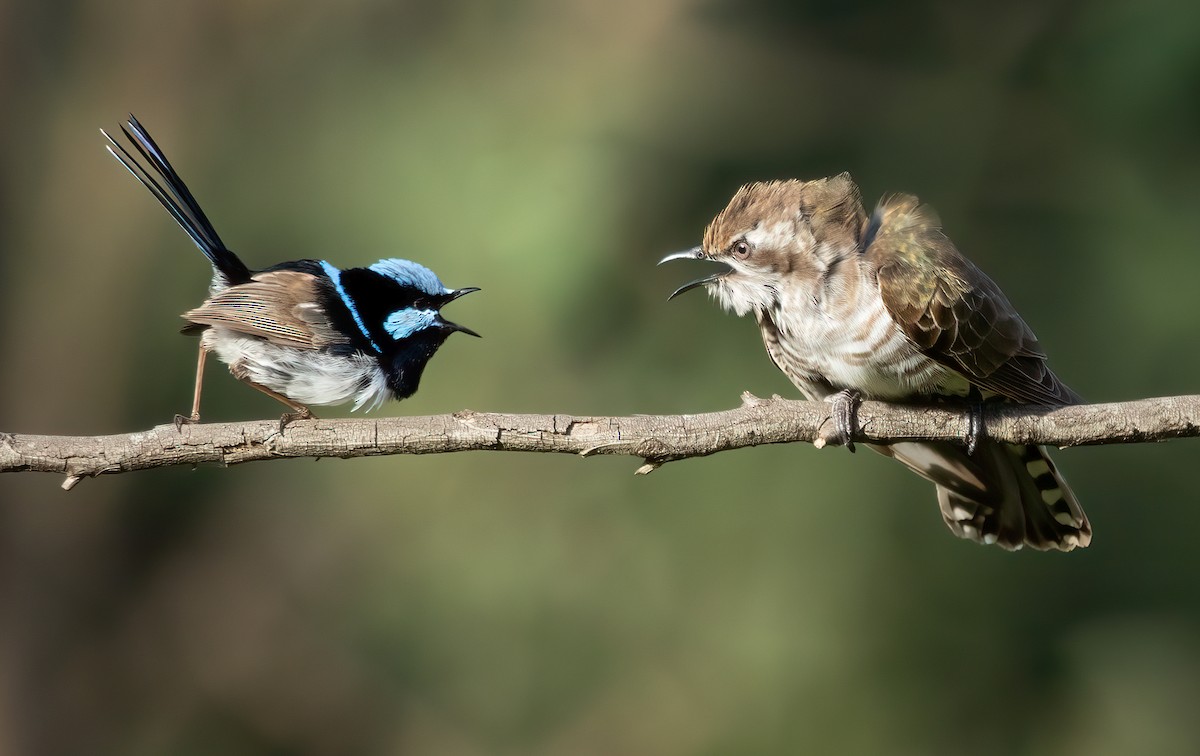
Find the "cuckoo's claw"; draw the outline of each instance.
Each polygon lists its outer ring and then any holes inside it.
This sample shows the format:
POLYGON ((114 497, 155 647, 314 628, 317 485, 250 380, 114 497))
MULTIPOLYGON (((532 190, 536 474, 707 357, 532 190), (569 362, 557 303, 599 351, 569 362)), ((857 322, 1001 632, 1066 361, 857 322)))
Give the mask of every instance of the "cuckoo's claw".
POLYGON ((968 455, 973 455, 981 439, 985 435, 982 402, 973 401, 968 404, 968 426, 963 439, 968 455))
POLYGON ((844 446, 853 454, 856 450, 852 438, 857 431, 857 410, 862 401, 862 395, 855 389, 845 389, 825 398, 832 404, 831 413, 831 420, 834 427, 833 440, 844 446))

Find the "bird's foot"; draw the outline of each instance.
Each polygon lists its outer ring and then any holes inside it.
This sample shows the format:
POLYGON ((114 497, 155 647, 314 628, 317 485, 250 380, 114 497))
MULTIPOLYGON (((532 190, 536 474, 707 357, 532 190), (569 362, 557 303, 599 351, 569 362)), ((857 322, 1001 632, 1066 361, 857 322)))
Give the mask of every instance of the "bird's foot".
POLYGON ((858 429, 857 422, 857 411, 862 401, 861 393, 853 389, 844 389, 824 399, 832 405, 830 419, 833 425, 832 433, 824 439, 844 446, 852 453, 856 451, 853 438, 858 429))
POLYGON ((983 412, 983 403, 979 401, 971 401, 968 405, 968 423, 963 439, 968 455, 973 455, 980 441, 985 435, 983 412))
POLYGON ((317 417, 306 407, 299 407, 296 412, 289 412, 282 415, 279 422, 279 431, 282 435, 286 426, 297 420, 305 420, 314 419, 317 417))
POLYGON ((182 426, 186 424, 198 424, 200 421, 200 417, 198 413, 194 413, 189 416, 178 414, 174 415, 173 423, 177 432, 182 432, 182 426))

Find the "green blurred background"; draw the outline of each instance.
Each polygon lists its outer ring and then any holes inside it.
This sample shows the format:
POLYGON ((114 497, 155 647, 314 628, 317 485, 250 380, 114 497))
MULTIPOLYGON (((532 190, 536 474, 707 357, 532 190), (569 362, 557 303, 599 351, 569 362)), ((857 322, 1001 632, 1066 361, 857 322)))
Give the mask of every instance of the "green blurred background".
MULTIPOLYGON (((105 153, 99 132, 133 110, 166 148, 228 243, 252 265, 323 256, 345 267, 403 255, 431 265, 450 286, 482 286, 451 314, 486 337, 452 339, 432 363, 419 394, 382 414, 437 414, 461 409, 609 414, 699 412, 734 407, 740 392, 798 394, 769 363, 754 327, 696 296, 664 302, 689 271, 654 268, 662 254, 692 245, 740 182, 852 171, 870 202, 886 191, 910 190, 936 206, 957 244, 996 278, 1038 333, 1061 377, 1093 401, 1197 392, 1200 255, 1200 6, 1189 2, 817 3, 650 0, 595 2, 125 2, 0 2, 0 430, 94 435, 146 429, 189 407, 195 352, 177 317, 205 296, 207 265, 165 213, 105 153)), ((725 453, 634 478, 637 460, 484 453, 162 470, 85 481, 68 495, 50 475, 0 478, 0 752, 7 754, 1063 754, 1196 753, 1200 747, 1200 569, 1195 442, 1070 450, 1057 456, 1092 518, 1095 545, 1072 555, 1003 552, 954 539, 939 520, 932 487, 883 457, 796 445, 725 453)), ((281 408, 210 366, 204 409, 211 422, 276 416, 281 408)))

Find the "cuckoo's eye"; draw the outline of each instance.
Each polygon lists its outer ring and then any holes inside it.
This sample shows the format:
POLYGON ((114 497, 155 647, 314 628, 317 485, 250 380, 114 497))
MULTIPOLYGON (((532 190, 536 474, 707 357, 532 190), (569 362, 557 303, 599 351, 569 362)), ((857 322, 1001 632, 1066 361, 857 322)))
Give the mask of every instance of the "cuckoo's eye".
POLYGON ((748 258, 751 252, 751 248, 748 242, 744 240, 738 240, 731 245, 730 252, 732 256, 740 260, 744 260, 748 258))

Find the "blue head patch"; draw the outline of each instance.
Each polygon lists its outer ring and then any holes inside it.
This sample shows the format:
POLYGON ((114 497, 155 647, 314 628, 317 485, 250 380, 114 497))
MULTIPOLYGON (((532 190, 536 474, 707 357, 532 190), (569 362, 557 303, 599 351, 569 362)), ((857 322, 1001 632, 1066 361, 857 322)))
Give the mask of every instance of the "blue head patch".
POLYGON ((384 329, 396 340, 407 338, 420 331, 438 325, 440 320, 437 312, 433 310, 410 308, 406 308, 391 313, 384 322, 384 329))
POLYGON ((415 262, 396 258, 390 258, 381 260, 369 266, 370 270, 392 279, 403 285, 418 289, 430 295, 440 295, 449 293, 453 290, 447 288, 440 280, 433 271, 415 262))

